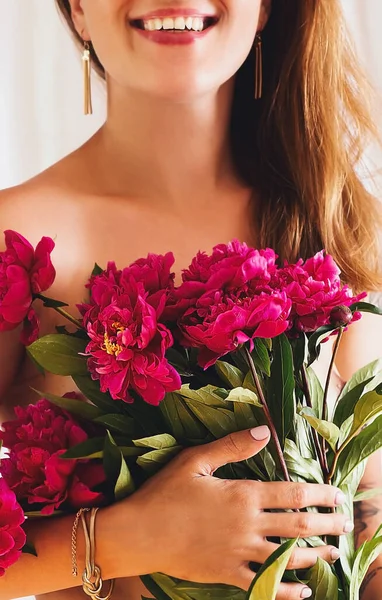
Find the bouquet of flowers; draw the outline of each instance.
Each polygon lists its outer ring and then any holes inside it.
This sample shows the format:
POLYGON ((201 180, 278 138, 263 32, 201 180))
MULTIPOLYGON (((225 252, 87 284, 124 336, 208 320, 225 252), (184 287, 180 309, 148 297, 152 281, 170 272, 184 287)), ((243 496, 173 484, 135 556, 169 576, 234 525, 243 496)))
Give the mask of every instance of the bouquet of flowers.
MULTIPOLYGON (((331 256, 322 251, 307 260, 279 266, 273 249, 257 250, 237 241, 215 247, 211 255, 199 252, 176 287, 171 252, 163 256, 150 254, 120 271, 112 261, 103 269, 96 265, 88 283, 88 302, 78 305, 78 317, 67 313, 65 304, 42 294, 52 285, 55 275, 50 256, 55 244, 44 237, 35 250, 18 232, 6 231, 6 250, 0 254, 0 330, 10 330, 22 324, 22 339, 32 360, 41 370, 72 378, 75 391, 62 397, 45 393, 35 405, 16 409, 16 420, 4 424, 0 436, 7 453, 1 463, 0 500, 0 575, 18 559, 22 551, 33 552, 23 532, 23 519, 66 512, 112 503, 130 495, 185 447, 200 445, 242 429, 268 424, 272 435, 270 444, 254 458, 222 468, 214 475, 230 479, 281 480, 334 484, 347 496, 345 506, 335 509, 351 513, 367 458, 382 446, 382 360, 375 361, 355 374, 343 388, 334 406, 329 406, 329 384, 342 333, 366 311, 382 315, 380 310, 364 301, 366 294, 355 296, 340 280, 340 271, 331 256), (38 338, 39 324, 33 305, 36 301, 68 318, 68 327, 58 327, 56 333, 38 338), (333 355, 324 388, 312 369, 322 344, 333 342, 333 355)), ((141 578, 156 600, 274 599, 281 580, 307 582, 316 600, 356 600, 368 567, 382 550, 382 527, 356 551, 353 534, 340 539, 341 559, 333 566, 319 559, 314 567, 305 572, 285 571, 294 546, 314 547, 325 543, 320 537, 284 541, 263 566, 259 567, 249 592, 221 585, 204 585, 181 581, 159 573, 141 578)))

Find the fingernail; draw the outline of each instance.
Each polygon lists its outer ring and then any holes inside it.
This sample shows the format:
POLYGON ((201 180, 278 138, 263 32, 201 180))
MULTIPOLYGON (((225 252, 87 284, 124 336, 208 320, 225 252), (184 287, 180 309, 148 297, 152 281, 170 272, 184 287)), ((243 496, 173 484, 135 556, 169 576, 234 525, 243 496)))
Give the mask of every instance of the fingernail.
POLYGON ((331 554, 331 558, 332 562, 336 562, 340 557, 340 551, 336 548, 332 548, 330 554, 331 554))
POLYGON ((254 428, 250 430, 250 433, 253 438, 258 441, 261 441, 269 437, 270 433, 269 427, 265 426, 259 426, 261 427, 254 428))
POLYGON ((346 533, 349 533, 353 531, 354 527, 354 523, 350 520, 348 520, 347 522, 346 520, 343 531, 346 533))
POLYGON ((339 491, 336 495, 335 500, 335 505, 342 505, 345 503, 346 499, 346 498, 343 492, 339 491))
POLYGON ((303 589, 301 593, 301 598, 310 598, 312 595, 312 590, 309 588, 307 587, 303 589))

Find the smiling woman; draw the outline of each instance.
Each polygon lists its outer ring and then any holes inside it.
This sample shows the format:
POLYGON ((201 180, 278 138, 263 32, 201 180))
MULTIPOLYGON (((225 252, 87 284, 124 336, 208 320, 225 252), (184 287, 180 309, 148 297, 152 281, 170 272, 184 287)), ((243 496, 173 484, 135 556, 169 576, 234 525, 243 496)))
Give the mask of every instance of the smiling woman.
MULTIPOLYGON (((80 302, 91 264, 114 260, 122 266, 149 252, 164 253, 171 247, 178 257, 178 275, 199 249, 237 238, 259 247, 273 246, 283 260, 312 255, 325 246, 340 265, 344 280, 357 291, 379 289, 382 281, 378 266, 378 241, 379 207, 358 176, 358 160, 374 127, 364 103, 367 86, 346 36, 338 0, 70 0, 56 1, 81 50, 89 50, 93 66, 106 82, 108 110, 106 123, 86 144, 37 177, 0 195, 2 227, 20 231, 32 241, 49 234, 56 239, 55 261, 58 275, 52 294, 63 299, 73 308, 80 302)), ((270 553, 253 541, 273 536, 274 526, 267 510, 271 507, 290 510, 318 504, 331 509, 342 502, 337 489, 322 485, 280 483, 277 489, 254 482, 224 482, 212 476, 214 467, 243 460, 261 451, 269 440, 269 433, 261 429, 183 454, 177 462, 165 468, 152 485, 117 505, 100 511, 97 521, 97 558, 105 579, 117 578, 113 600, 137 600, 148 594, 136 577, 155 570, 193 581, 224 583, 247 589, 253 576, 249 563, 263 563, 270 553)), ((79 580, 71 576, 72 517, 29 524, 29 536, 38 549, 38 559, 25 555, 0 582, 0 600, 35 593, 54 600, 83 598, 79 580)), ((0 335, 0 394, 6 408, 31 400, 30 387, 64 394, 71 383, 57 376, 42 378, 18 345, 18 334, 0 335)), ((369 359, 370 343, 366 350, 359 337, 371 339, 377 325, 366 319, 350 338, 345 333, 336 385, 369 359)), ((339 536, 351 527, 348 514, 310 514, 309 535, 339 536)), ((298 548, 289 563, 307 569, 320 557, 331 564, 335 559, 333 546, 298 548)), ((294 600, 312 595, 308 587, 297 582, 281 584, 277 600, 294 600)), ((364 600, 377 600, 379 570, 365 591, 364 600)), ((41 331, 50 334, 61 321, 42 315, 41 331)), ((298 535, 300 526, 291 520, 279 534, 284 537, 298 535)), ((378 468, 366 474, 366 485, 381 486, 378 468)), ((364 535, 376 528, 379 508, 367 519, 364 535)), ((84 543, 79 537, 78 561, 84 563, 84 543)))

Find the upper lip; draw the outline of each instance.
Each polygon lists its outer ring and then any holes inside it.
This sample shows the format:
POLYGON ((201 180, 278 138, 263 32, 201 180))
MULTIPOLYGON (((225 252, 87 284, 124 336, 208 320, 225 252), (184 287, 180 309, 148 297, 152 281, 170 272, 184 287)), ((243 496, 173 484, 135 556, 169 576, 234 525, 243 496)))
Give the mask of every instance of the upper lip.
POLYGON ((131 19, 135 21, 140 20, 144 21, 150 19, 158 17, 159 18, 168 17, 185 16, 189 16, 205 18, 217 18, 217 15, 201 12, 197 9, 189 8, 161 8, 135 17, 131 19))

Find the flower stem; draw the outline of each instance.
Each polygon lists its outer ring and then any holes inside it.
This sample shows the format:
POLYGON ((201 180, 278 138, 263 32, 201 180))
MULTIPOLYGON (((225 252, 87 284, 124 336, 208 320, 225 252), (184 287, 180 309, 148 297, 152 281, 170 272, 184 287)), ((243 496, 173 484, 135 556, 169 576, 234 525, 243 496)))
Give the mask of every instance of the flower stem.
MULTIPOLYGON (((344 328, 340 326, 338 333, 336 341, 334 347, 329 368, 326 380, 324 395, 323 399, 322 414, 322 420, 328 420, 328 398, 330 383, 335 361, 343 334, 344 328)), ((326 442, 324 438, 322 438, 322 449, 324 456, 326 465, 327 464, 326 451, 326 442)), ((330 470, 328 468, 327 472, 330 470)))
MULTIPOLYGON (((324 478, 328 473, 329 469, 327 464, 326 457, 323 452, 320 443, 317 431, 312 427, 311 428, 314 444, 318 457, 323 474, 324 478)), ((311 396, 307 377, 306 368, 304 364, 301 369, 301 373, 303 385, 303 390, 307 404, 308 408, 313 408, 311 396)))
POLYGON ((267 421, 276 449, 279 459, 281 468, 283 472, 285 480, 289 482, 290 478, 277 432, 273 422, 271 414, 263 392, 253 359, 247 347, 244 344, 244 350, 246 355, 246 359, 248 363, 261 404, 262 404, 267 421))
POLYGON ((78 328, 80 329, 84 329, 83 324, 69 313, 62 307, 58 306, 49 305, 49 300, 52 300, 49 298, 47 298, 41 294, 35 294, 34 298, 41 300, 44 304, 46 306, 53 309, 54 310, 73 324, 78 328))

